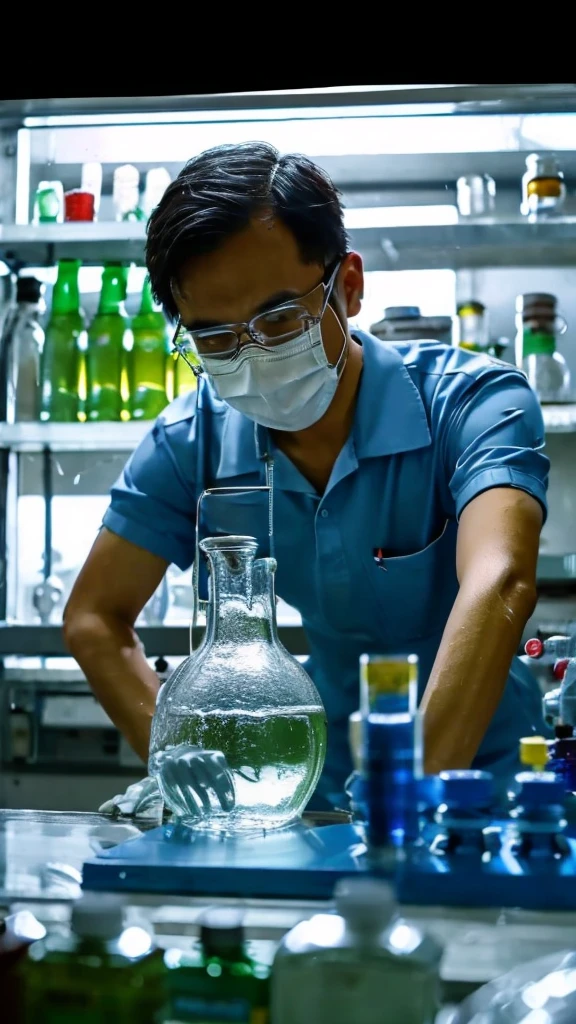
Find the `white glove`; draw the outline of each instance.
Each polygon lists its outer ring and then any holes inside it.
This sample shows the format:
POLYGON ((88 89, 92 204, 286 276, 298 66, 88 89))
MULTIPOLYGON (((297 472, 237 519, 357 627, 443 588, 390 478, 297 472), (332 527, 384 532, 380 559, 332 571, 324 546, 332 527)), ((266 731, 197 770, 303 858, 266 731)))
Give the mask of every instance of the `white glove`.
POLYGON ((223 752, 206 750, 184 743, 156 755, 156 767, 162 778, 164 790, 170 793, 172 810, 177 816, 188 817, 200 816, 211 808, 215 798, 224 812, 232 810, 235 804, 235 794, 233 781, 223 752))
MULTIPOLYGON (((181 744, 156 755, 156 766, 165 788, 171 795, 171 808, 176 815, 189 818, 202 815, 203 811, 209 811, 213 800, 217 800, 223 811, 231 811, 235 804, 235 794, 233 782, 224 754, 219 751, 210 751, 188 744, 181 744)), ((116 816, 121 815, 156 818, 162 811, 162 797, 155 777, 147 777, 140 782, 130 785, 124 794, 118 794, 100 806, 99 812, 116 816)))
POLYGON ((129 786, 124 794, 118 794, 98 807, 100 812, 114 816, 123 815, 139 817, 158 817, 162 810, 162 798, 155 778, 147 777, 139 782, 129 786))

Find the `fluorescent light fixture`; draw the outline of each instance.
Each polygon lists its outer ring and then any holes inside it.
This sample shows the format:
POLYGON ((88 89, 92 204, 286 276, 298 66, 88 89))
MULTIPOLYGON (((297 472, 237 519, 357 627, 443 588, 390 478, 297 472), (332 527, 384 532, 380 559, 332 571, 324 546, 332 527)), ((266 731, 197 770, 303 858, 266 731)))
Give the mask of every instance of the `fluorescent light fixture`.
POLYGON ((568 113, 553 114, 527 115, 521 118, 519 133, 521 141, 521 148, 530 151, 576 150, 576 115, 568 113))
POLYGON ((344 210, 344 222, 347 229, 354 229, 383 228, 387 227, 452 225, 458 223, 458 212, 456 206, 447 204, 441 205, 395 206, 386 207, 348 208, 344 210))
POLYGON ((138 125, 195 124, 212 123, 217 124, 286 121, 372 118, 408 117, 416 114, 429 116, 450 115, 455 108, 455 104, 419 104, 417 108, 411 104, 393 105, 374 105, 370 104, 327 107, 295 107, 262 109, 257 107, 233 110, 227 109, 198 110, 191 106, 189 110, 173 111, 136 111, 132 113, 122 113, 31 116, 24 119, 24 127, 31 129, 138 125))
POLYGON ((55 164, 96 161, 103 163, 182 163, 206 149, 225 143, 243 143, 257 139, 267 141, 283 152, 304 152, 314 157, 413 154, 425 157, 434 153, 473 153, 519 151, 519 121, 517 117, 499 116, 377 117, 373 116, 304 118, 298 120, 293 111, 287 120, 259 119, 221 122, 214 119, 187 123, 165 123, 77 127, 73 130, 53 132, 51 156, 55 164))

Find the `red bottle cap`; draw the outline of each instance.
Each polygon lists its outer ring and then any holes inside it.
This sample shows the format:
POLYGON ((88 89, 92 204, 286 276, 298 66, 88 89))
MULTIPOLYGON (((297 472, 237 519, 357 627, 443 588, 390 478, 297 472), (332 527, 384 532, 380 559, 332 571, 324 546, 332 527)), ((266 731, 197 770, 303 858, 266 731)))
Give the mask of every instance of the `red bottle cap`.
POLYGON ((94 194, 80 189, 76 189, 64 193, 65 221, 93 221, 94 217, 94 194))
POLYGON ((569 662, 569 658, 564 658, 556 661, 553 668, 553 674, 555 679, 562 681, 564 678, 569 662))
POLYGON ((529 640, 525 645, 525 653, 532 658, 538 658, 542 656, 544 652, 544 644, 542 640, 535 638, 529 640))

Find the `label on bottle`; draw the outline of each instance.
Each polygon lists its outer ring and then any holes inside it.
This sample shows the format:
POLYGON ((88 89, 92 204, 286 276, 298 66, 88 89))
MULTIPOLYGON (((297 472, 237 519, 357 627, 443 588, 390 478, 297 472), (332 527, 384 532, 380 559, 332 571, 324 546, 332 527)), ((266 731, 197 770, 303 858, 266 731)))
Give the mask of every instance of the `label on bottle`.
MULTIPOLYGON (((373 655, 361 660, 360 669, 361 693, 361 704, 364 714, 379 707, 381 697, 386 700, 388 709, 390 706, 389 697, 398 698, 398 711, 417 705, 418 660, 416 656, 381 656, 373 655)), ((374 556, 378 564, 378 552, 374 556)), ((385 568, 385 556, 382 560, 385 568)))
POLYGON ((201 997, 191 996, 175 996, 172 1000, 172 1004, 169 1017, 165 1020, 165 1024, 268 1024, 269 1017, 267 1009, 260 1007, 252 1007, 245 999, 237 999, 207 1000, 201 997))
POLYGON ((524 331, 523 336, 522 356, 524 358, 530 355, 535 355, 539 354, 546 355, 553 355, 555 351, 555 339, 554 335, 542 332, 524 331))

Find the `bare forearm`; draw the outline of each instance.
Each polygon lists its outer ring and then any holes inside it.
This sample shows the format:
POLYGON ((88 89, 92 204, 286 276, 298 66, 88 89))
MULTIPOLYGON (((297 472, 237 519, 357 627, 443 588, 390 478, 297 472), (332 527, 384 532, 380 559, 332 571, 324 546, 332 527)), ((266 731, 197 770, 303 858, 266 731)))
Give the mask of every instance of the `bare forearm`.
POLYGON ((504 690, 512 659, 517 651, 524 626, 533 609, 534 597, 531 587, 513 581, 479 587, 470 581, 462 585, 447 624, 422 703, 424 716, 425 762, 426 772, 432 774, 447 769, 468 768, 477 752, 504 690))
POLYGON ((148 755, 151 722, 154 711, 159 682, 155 672, 149 667, 134 630, 126 623, 112 615, 86 612, 75 617, 65 625, 65 638, 68 648, 84 672, 94 693, 111 719, 145 763, 148 755))

